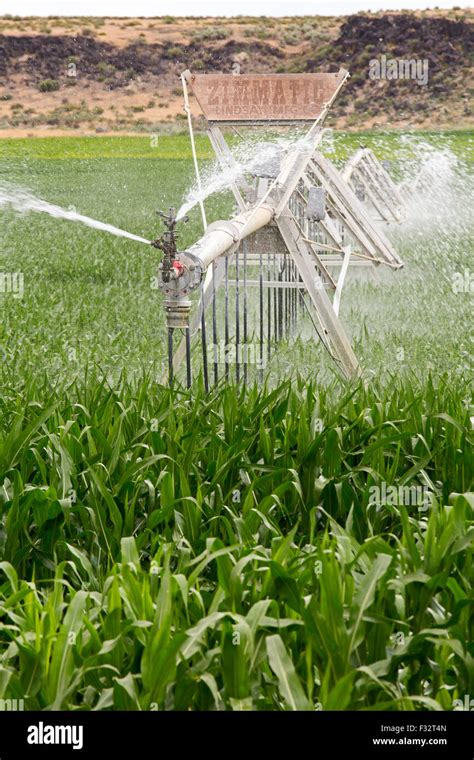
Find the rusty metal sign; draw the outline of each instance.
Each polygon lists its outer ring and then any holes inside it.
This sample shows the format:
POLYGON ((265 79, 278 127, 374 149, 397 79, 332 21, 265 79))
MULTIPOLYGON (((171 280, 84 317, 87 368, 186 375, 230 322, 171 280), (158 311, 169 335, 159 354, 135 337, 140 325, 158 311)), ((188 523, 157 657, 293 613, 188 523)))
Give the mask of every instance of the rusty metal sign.
POLYGON ((343 68, 337 73, 245 75, 205 74, 188 74, 187 78, 203 112, 208 121, 233 124, 242 123, 291 123, 299 121, 314 121, 321 113, 325 105, 332 101, 340 85, 348 75, 343 68))

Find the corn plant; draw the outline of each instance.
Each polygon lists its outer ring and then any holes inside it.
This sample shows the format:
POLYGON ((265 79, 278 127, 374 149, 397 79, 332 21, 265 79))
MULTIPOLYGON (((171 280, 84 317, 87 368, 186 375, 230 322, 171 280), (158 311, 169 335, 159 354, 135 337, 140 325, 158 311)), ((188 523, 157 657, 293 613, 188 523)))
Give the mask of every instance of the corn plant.
POLYGON ((213 393, 156 387, 147 378, 113 389, 95 379, 76 391, 75 402, 59 393, 43 411, 34 403, 4 431, 0 446, 2 546, 0 698, 24 698, 29 709, 198 709, 202 710, 451 709, 454 700, 474 692, 471 642, 473 629, 472 567, 473 519, 471 431, 465 386, 446 381, 418 386, 394 382, 389 392, 379 385, 318 389, 305 382, 273 388, 217 388, 213 393), (374 503, 370 489, 394 486, 429 485, 430 504, 374 503))

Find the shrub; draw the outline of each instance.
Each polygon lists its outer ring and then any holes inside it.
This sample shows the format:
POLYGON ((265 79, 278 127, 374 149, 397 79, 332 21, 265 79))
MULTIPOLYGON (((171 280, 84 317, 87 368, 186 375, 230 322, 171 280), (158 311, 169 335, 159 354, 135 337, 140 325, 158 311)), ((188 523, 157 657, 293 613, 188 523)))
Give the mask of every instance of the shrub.
POLYGON ((227 39, 230 35, 230 30, 220 27, 206 27, 195 31, 192 36, 197 41, 203 41, 222 40, 227 39))
POLYGON ((97 64, 96 68, 100 73, 105 75, 109 75, 115 72, 116 70, 115 66, 104 61, 102 61, 97 64))
POLYGON ((254 29, 248 29, 244 30, 244 37, 255 37, 259 39, 266 39, 272 36, 272 32, 268 31, 268 29, 264 26, 260 26, 254 29))
POLYGON ((169 48, 166 52, 165 57, 171 59, 177 59, 183 56, 183 51, 181 47, 177 46, 174 46, 169 48))
POLYGON ((55 79, 46 79, 39 82, 38 88, 40 92, 49 92, 56 91, 60 89, 60 82, 55 79))
POLYGON ((285 31, 281 36, 281 40, 284 44, 293 46, 298 45, 301 41, 301 35, 296 32, 289 31, 285 31))

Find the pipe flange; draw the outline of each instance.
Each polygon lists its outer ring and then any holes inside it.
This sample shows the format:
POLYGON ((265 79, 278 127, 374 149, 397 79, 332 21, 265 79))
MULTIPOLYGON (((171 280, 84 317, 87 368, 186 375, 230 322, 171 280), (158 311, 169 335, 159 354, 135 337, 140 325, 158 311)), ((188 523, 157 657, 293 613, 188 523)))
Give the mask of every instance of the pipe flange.
POLYGON ((168 298, 182 298, 199 286, 202 278, 203 270, 198 258, 187 252, 185 253, 178 253, 173 261, 171 273, 167 273, 166 281, 163 276, 163 265, 161 262, 159 266, 158 286, 168 298))

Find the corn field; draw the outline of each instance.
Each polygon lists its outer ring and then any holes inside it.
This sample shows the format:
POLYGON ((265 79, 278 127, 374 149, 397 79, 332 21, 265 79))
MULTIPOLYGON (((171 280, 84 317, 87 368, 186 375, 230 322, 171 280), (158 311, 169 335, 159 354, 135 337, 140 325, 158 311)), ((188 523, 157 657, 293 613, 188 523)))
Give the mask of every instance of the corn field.
POLYGON ((0 455, 2 485, 2 698, 26 697, 27 709, 238 710, 452 709, 453 700, 472 692, 474 675, 471 646, 474 621, 471 602, 473 518, 474 501, 468 493, 473 472, 469 417, 463 399, 467 389, 446 379, 435 388, 431 381, 413 388, 394 382, 390 389, 358 385, 342 394, 336 387, 320 390, 310 383, 283 383, 273 390, 222 388, 210 395, 155 387, 149 378, 136 385, 124 381, 115 390, 91 379, 72 406, 61 395, 46 407, 33 402, 3 428, 0 455), (431 507, 379 506, 371 500, 371 487, 382 482, 410 487, 422 477, 432 493, 431 507))
MULTIPOLYGON (((157 267, 156 251, 39 214, 18 215, 2 210, 0 270, 25 273, 24 295, 17 299, 3 294, 0 354, 0 700, 24 700, 25 710, 114 711, 333 711, 450 711, 474 697, 472 350, 470 293, 453 293, 452 276, 466 269, 473 235, 464 218, 448 228, 424 221, 394 234, 407 268, 377 281, 356 280, 345 293, 341 310, 364 369, 364 378, 348 382, 331 373, 320 350, 302 337, 273 357, 262 382, 218 384, 206 393, 201 375, 190 389, 160 383, 165 353, 165 331, 159 295, 149 285, 157 267)), ((155 159, 145 138, 106 138, 81 140, 3 141, 0 174, 64 207, 69 205, 152 239, 158 186, 161 209, 185 192, 193 170, 181 136, 162 140, 155 159)), ((382 156, 396 157, 406 143, 388 134, 371 145, 382 156)), ((210 198, 210 214, 226 216, 229 199, 210 198)), ((446 137, 454 153, 467 152, 468 136, 446 137)), ((199 235, 197 211, 183 235, 183 246, 199 235)), ((464 214, 466 202, 452 205, 464 214)))

